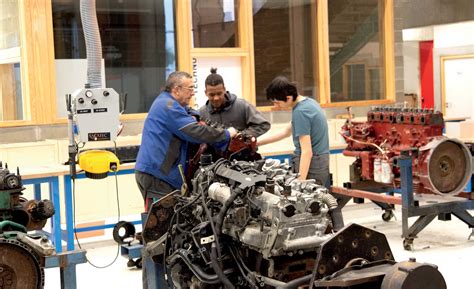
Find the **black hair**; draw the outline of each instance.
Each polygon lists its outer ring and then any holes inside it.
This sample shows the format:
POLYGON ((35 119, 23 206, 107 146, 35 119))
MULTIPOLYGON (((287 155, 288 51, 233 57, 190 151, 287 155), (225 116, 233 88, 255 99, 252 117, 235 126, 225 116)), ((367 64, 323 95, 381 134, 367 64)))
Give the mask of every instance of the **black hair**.
POLYGON ((191 79, 192 77, 189 73, 182 71, 175 71, 169 75, 166 81, 165 91, 170 92, 174 87, 179 86, 181 85, 184 78, 191 79))
POLYGON ((211 68, 210 70, 211 74, 208 75, 205 81, 205 86, 216 86, 220 84, 222 84, 224 87, 224 81, 221 75, 217 74, 217 68, 211 68))
POLYGON ((295 101, 298 95, 298 93, 296 85, 288 80, 285 76, 278 76, 272 80, 266 89, 266 95, 268 100, 273 100, 286 101, 288 96, 293 96, 293 101, 295 101))

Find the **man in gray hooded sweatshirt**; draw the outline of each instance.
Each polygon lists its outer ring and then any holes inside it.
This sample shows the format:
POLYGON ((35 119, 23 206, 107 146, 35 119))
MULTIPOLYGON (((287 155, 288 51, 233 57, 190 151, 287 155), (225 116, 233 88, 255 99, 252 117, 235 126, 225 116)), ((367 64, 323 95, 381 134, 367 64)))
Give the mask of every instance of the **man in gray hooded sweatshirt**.
POLYGON ((270 124, 255 107, 244 100, 231 93, 226 90, 222 76, 216 73, 218 69, 214 68, 211 68, 211 74, 205 79, 205 93, 208 98, 207 103, 198 110, 203 120, 208 120, 222 124, 227 127, 232 127, 245 134, 249 134, 253 136, 258 137, 266 132, 270 129, 270 124))

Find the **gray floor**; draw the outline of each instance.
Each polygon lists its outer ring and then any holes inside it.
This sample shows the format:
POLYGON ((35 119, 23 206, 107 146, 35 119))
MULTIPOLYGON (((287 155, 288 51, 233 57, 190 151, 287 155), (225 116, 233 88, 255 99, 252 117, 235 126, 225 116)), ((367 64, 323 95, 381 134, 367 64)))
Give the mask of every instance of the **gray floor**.
MULTIPOLYGON (((401 231, 401 212, 396 210, 397 219, 386 223, 381 220, 381 210, 371 203, 357 205, 352 204, 344 208, 343 212, 346 223, 354 222, 382 232, 387 236, 396 261, 408 260, 412 256, 419 262, 424 262, 436 264, 446 280, 449 289, 474 289, 474 282, 472 278, 474 257, 474 236, 468 241, 467 239, 471 232, 467 225, 454 217, 452 221, 444 222, 435 220, 419 234, 419 238, 415 239, 413 251, 405 251, 402 246, 401 231)), ((77 289, 102 288, 141 288, 141 271, 136 269, 130 269, 126 267, 126 259, 120 256, 112 266, 105 269, 97 269, 88 264, 77 265, 77 289)), ((103 266, 111 262, 114 258, 118 248, 112 240, 98 243, 89 243, 84 246, 88 251, 87 256, 95 265, 103 266)), ((58 269, 46 269, 45 289, 60 289, 59 274, 58 269)))

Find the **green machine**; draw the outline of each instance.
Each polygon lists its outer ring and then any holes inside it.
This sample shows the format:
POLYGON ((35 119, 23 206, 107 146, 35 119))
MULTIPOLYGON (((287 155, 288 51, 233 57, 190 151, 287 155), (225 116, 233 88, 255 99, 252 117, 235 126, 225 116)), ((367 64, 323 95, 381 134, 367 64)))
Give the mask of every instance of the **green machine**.
POLYGON ((4 169, 1 161, 0 164, 0 288, 11 289, 39 289, 44 287, 44 257, 55 254, 55 250, 48 238, 42 234, 33 232, 43 228, 47 221, 54 213, 54 207, 49 200, 28 200, 22 197, 24 188, 22 184, 22 180, 18 168, 16 174, 9 171, 7 165, 4 169))

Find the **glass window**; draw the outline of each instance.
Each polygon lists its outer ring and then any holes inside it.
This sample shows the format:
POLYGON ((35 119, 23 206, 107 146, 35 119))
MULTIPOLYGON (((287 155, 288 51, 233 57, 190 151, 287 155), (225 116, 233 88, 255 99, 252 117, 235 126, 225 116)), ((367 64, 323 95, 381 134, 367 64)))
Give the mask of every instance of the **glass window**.
POLYGON ((237 9, 239 1, 237 0, 191 0, 192 14, 193 43, 195 48, 200 48, 211 47, 215 48, 234 47, 238 46, 237 36, 238 26, 238 20, 237 9))
POLYGON ((331 97, 331 102, 338 102, 347 101, 381 99, 382 82, 380 71, 382 63, 381 58, 381 47, 379 39, 379 25, 378 0, 355 0, 353 1, 328 1, 329 43, 330 67, 331 97))
MULTIPOLYGON (((174 15, 173 0, 147 0, 133 1, 104 0, 96 2, 97 17, 101 36, 103 58, 104 62, 106 87, 111 87, 121 94, 128 93, 126 113, 143 113, 148 111, 154 99, 164 87, 167 76, 176 69, 176 61, 174 15)), ((58 60, 76 59, 76 64, 66 64, 80 71, 84 71, 86 53, 85 42, 80 17, 80 2, 73 0, 53 0, 53 25, 56 65, 57 67, 71 62, 58 60)), ((64 96, 60 95, 58 99, 58 112, 60 117, 65 116, 64 96)), ((79 88, 83 87, 84 83, 78 83, 76 87, 70 87, 71 92, 79 88)), ((68 80, 77 76, 71 74, 68 80)))
POLYGON ((265 88, 273 78, 279 75, 284 75, 297 84, 300 94, 318 98, 316 86, 316 77, 314 59, 316 52, 315 41, 316 1, 306 0, 281 0, 277 1, 265 0, 253 0, 253 25, 255 65, 256 99, 257 106, 273 105, 266 99, 265 88))
POLYGON ((0 121, 24 120, 25 116, 21 86, 20 53, 19 17, 18 0, 5 0, 0 2, 0 9, 1 13, 0 18, 0 121))

